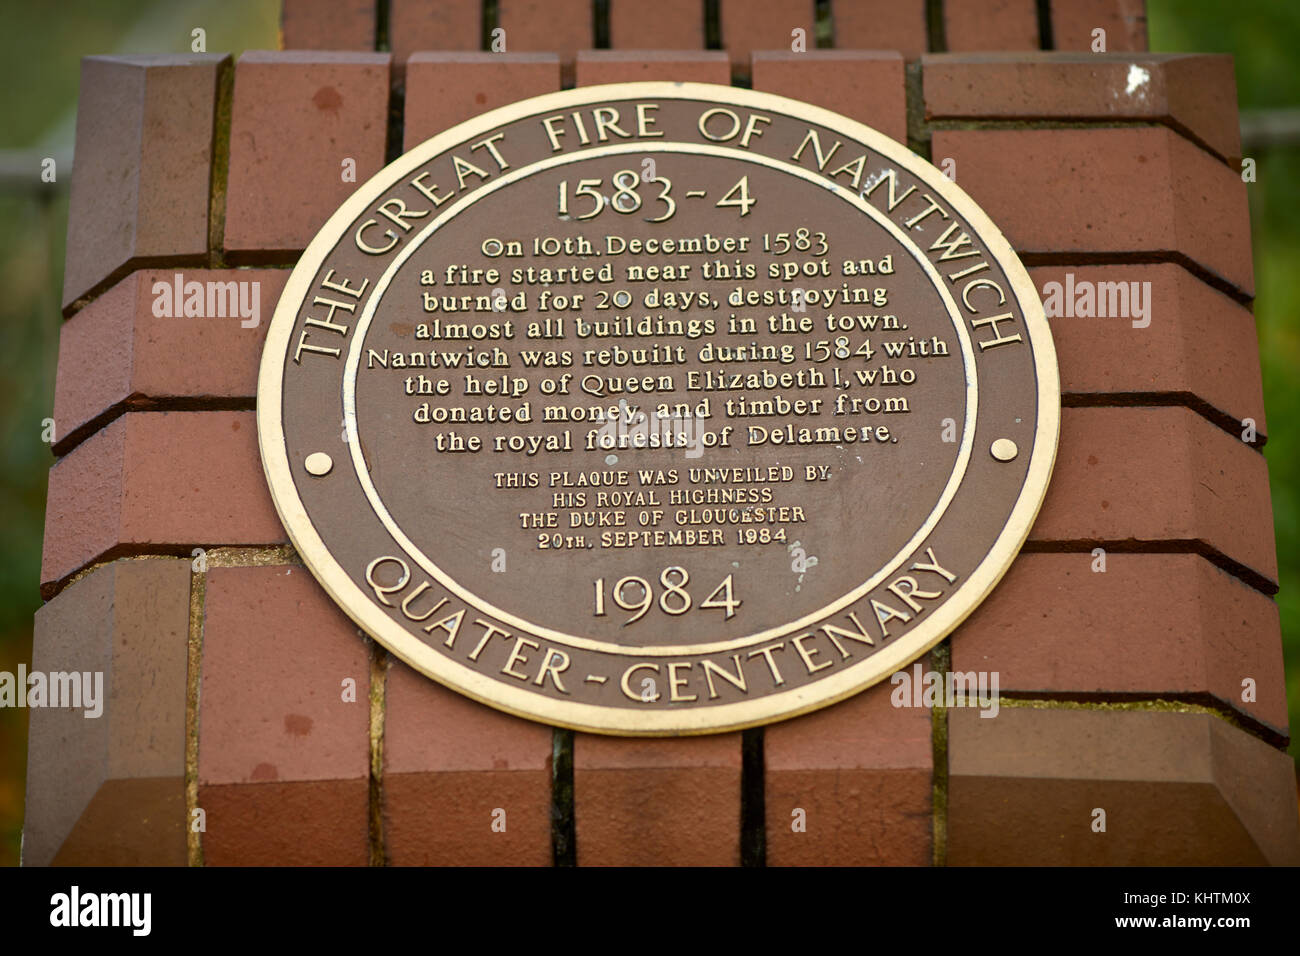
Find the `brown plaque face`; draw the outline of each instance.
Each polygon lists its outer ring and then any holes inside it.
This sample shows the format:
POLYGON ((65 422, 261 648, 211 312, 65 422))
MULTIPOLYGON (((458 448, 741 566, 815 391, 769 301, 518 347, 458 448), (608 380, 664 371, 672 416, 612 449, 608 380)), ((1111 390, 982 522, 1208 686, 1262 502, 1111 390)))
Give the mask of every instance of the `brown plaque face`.
POLYGON ((550 723, 616 734, 680 734, 726 730, 796 715, 858 692, 915 659, 953 629, 997 583, 1026 537, 1046 488, 1058 441, 1059 383, 1051 339, 1035 290, 1005 239, 964 193, 908 149, 842 116, 781 97, 710 85, 645 83, 579 89, 520 102, 456 127, 406 154, 356 191, 304 253, 275 312, 261 368, 257 411, 263 460, 277 508, 300 554, 332 597, 382 645, 432 678, 493 706, 550 723))

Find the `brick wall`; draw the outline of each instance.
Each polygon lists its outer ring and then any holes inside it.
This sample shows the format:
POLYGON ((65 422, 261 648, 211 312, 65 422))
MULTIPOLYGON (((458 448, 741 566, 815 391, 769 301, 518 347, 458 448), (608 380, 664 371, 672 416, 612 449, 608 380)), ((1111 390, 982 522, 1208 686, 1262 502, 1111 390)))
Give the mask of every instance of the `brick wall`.
POLYGON ((1300 858, 1277 608, 1277 578, 1253 300, 1251 245, 1230 58, 1148 54, 1141 0, 832 0, 831 4, 780 0, 499 0, 494 4, 429 0, 285 0, 282 52, 88 59, 83 62, 55 412, 56 426, 33 668, 105 670, 108 700, 102 721, 59 710, 32 711, 25 863, 640 864, 1296 863, 1300 858), (1150 281, 1155 320, 1054 318, 1064 403, 1056 474, 1028 544, 1000 587, 924 664, 939 670, 998 670, 1003 698, 996 720, 966 709, 894 708, 887 682, 831 708, 762 729, 690 739, 618 740, 529 724, 455 695, 392 660, 329 601, 288 545, 261 476, 254 418, 257 364, 270 313, 299 252, 351 190, 339 167, 349 157, 361 182, 409 146, 478 112, 563 86, 648 79, 737 83, 814 102, 876 127, 943 164, 1010 238, 1040 287, 1055 280, 1150 281), (237 278, 259 283, 262 323, 156 317, 154 284, 181 273, 185 281, 237 278), (793 29, 807 30, 807 53, 790 52, 793 29), (496 28, 504 28, 507 53, 488 52, 496 28), (1107 810, 1107 832, 1093 832, 1094 808, 1107 810), (1109 53, 1090 52, 1099 27, 1109 53))

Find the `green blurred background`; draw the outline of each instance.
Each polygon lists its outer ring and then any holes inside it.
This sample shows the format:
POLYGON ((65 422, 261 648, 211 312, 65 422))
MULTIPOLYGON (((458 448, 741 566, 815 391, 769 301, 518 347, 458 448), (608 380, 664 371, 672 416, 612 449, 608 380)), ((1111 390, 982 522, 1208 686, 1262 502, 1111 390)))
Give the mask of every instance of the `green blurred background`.
MULTIPOLYGON (((14 672, 20 660, 30 663, 32 618, 40 603, 38 587, 47 473, 53 457, 41 437, 43 420, 52 415, 68 185, 81 56, 91 54, 189 51, 193 28, 204 28, 208 52, 234 52, 278 46, 279 0, 60 0, 56 3, 6 0, 0 3, 0 94, 4 99, 0 141, 0 517, 0 671, 14 672), (58 160, 58 181, 42 184, 38 173, 44 156, 58 160)), ((1279 594, 1292 728, 1300 725, 1300 431, 1290 424, 1292 413, 1300 414, 1300 289, 1294 273, 1300 263, 1300 55, 1300 3, 1283 0, 1147 0, 1151 50, 1225 52, 1235 55, 1239 103, 1247 136, 1243 153, 1257 161, 1257 182, 1249 186, 1257 288, 1256 310, 1269 430, 1265 454, 1269 462, 1282 590, 1279 594)), ((0 709, 0 864, 16 864, 20 845, 27 732, 26 709, 0 709)))

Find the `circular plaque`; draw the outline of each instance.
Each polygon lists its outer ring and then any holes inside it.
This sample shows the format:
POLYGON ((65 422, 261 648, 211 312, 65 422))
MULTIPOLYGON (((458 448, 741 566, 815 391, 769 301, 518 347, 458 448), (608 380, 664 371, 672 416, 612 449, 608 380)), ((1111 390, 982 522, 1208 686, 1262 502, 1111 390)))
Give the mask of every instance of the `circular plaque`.
POLYGON ((388 650, 433 679, 494 707, 549 723, 605 733, 651 735, 717 732, 794 716, 858 692, 907 664, 945 637, 993 589, 1024 541, 1046 490, 1058 439, 1059 381, 1050 333, 1034 288, 1009 244, 973 201, 936 169, 884 135, 827 110, 764 93, 692 83, 640 83, 586 88, 529 99, 485 114, 426 141, 358 188, 304 252, 274 313, 261 366, 257 409, 262 458, 276 506, 300 555, 333 599, 388 650))

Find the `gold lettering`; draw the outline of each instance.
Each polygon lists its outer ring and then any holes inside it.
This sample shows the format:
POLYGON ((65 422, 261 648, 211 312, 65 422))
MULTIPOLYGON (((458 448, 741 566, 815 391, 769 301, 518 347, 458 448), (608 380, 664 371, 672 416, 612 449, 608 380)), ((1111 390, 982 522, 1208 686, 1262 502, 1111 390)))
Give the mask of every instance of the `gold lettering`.
POLYGON ((357 288, 352 287, 347 279, 343 279, 338 283, 332 282, 331 277, 335 274, 335 269, 330 269, 326 274, 321 281, 321 285, 328 289, 344 294, 350 295, 354 298, 359 298, 364 292, 369 283, 369 279, 363 280, 361 286, 357 288))
POLYGON ((711 660, 705 659, 701 661, 709 691, 709 700, 716 699, 719 695, 714 685, 713 678, 715 674, 730 683, 743 693, 747 693, 747 684, 739 658, 739 654, 733 654, 732 658, 736 671, 735 676, 711 660))
POLYGON ((822 631, 840 653, 843 659, 847 659, 850 655, 838 639, 841 637, 860 642, 874 647, 874 642, 854 612, 849 612, 846 616, 851 620, 857 629, 857 633, 831 624, 825 624, 820 627, 822 631))
POLYGON ((923 611, 923 606, 916 602, 916 598, 933 600, 942 596, 942 592, 929 592, 918 589, 918 584, 915 578, 905 575, 899 577, 886 588, 901 599, 915 612, 919 613, 923 611), (908 585, 907 589, 903 591, 903 585, 908 585))
POLYGON ((842 144, 838 139, 827 154, 823 152, 819 134, 815 129, 809 128, 807 134, 794 153, 792 159, 798 162, 806 146, 812 144, 818 171, 823 171, 828 163, 842 144))
POLYGON ((427 198, 436 208, 451 198, 451 195, 443 196, 438 196, 437 191, 438 187, 435 185, 431 188, 424 185, 423 180, 429 177, 430 173, 426 171, 417 176, 410 181, 410 185, 427 198))
POLYGON ((475 619, 474 623, 485 627, 485 633, 469 656, 470 661, 477 661, 478 657, 490 639, 495 634, 499 634, 504 637, 508 637, 510 633, 496 627, 490 623, 479 619, 475 619))
POLYGON ((832 171, 829 175, 832 179, 841 174, 847 172, 852 174, 851 185, 854 189, 858 188, 865 166, 866 158, 866 154, 863 154, 856 159, 832 171))
POLYGON ((657 692, 648 697, 643 697, 639 694, 632 691, 629 685, 631 675, 638 670, 648 669, 658 674, 658 665, 651 663, 641 662, 628 667, 622 676, 620 683, 622 691, 629 699, 639 702, 646 702, 658 700, 661 695, 657 692))
POLYGON ((805 666, 810 674, 833 665, 833 661, 828 660, 817 665, 813 665, 813 657, 819 654, 820 650, 816 648, 808 649, 801 642, 814 636, 811 632, 796 636, 791 639, 805 666))
POLYGON ((1009 343, 1021 341, 1020 333, 1004 337, 997 328, 998 321, 1014 321, 1014 314, 1009 312, 993 316, 983 317, 971 320, 972 327, 992 326, 995 338, 990 340, 982 340, 978 342, 981 351, 1009 343))
POLYGON ((417 219, 429 215, 429 210, 416 211, 408 209, 404 201, 399 198, 390 198, 384 202, 377 208, 378 212, 405 232, 409 232, 412 227, 410 223, 406 222, 407 218, 417 219), (394 211, 389 207, 396 207, 394 211))
POLYGON ((549 672, 556 689, 563 693, 568 693, 559 678, 559 674, 570 667, 570 657, 564 652, 548 646, 545 662, 533 683, 538 686, 543 686, 545 678, 549 672))
POLYGON ((735 136, 740 129, 740 120, 737 114, 730 110, 719 107, 706 110, 699 118, 698 127, 700 132, 705 138, 715 142, 724 141, 735 136), (728 117, 731 121, 731 127, 729 131, 720 135, 711 134, 707 127, 711 118, 720 115, 728 117))
POLYGON ((619 113, 617 109, 610 107, 599 107, 593 110, 593 116, 597 137, 600 142, 605 142, 608 138, 608 132, 612 131, 622 138, 628 138, 628 134, 618 125, 619 119, 619 113))
POLYGON ((1006 301, 1006 294, 1000 285, 992 279, 983 278, 974 280, 966 284, 961 294, 962 302, 972 314, 979 310, 970 304, 969 297, 972 289, 981 287, 990 288, 996 291, 998 298, 997 305, 1002 306, 1006 301))
POLYGON ((552 152, 559 151, 561 148, 559 141, 559 137, 564 135, 563 129, 557 129, 551 124, 556 123, 563 124, 564 118, 561 114, 560 116, 547 117, 542 119, 542 124, 546 132, 551 144, 552 152))
POLYGON ((891 212, 907 198, 917 187, 913 185, 900 195, 896 194, 897 180, 897 174, 895 170, 889 169, 873 175, 871 184, 863 190, 863 195, 870 197, 882 182, 888 182, 888 194, 887 211, 891 212))
POLYGON ((384 236, 390 240, 386 246, 373 246, 363 239, 364 232, 369 228, 378 225, 377 220, 368 219, 356 230, 355 239, 357 247, 362 251, 370 255, 382 255, 391 250, 399 241, 397 235, 390 229, 385 231, 384 236))
POLYGON ((342 351, 338 348, 331 348, 312 345, 307 343, 308 332, 305 328, 300 334, 299 342, 294 354, 294 362, 300 365, 302 352, 306 352, 331 355, 337 359, 342 351))
MULTIPOLYGON (((508 675, 524 681, 528 681, 528 675, 517 672, 513 668, 516 663, 526 663, 526 656, 520 649, 525 645, 538 650, 539 644, 519 635, 516 639, 515 644, 503 667, 501 672, 508 675)), ((484 623, 479 620, 475 623, 484 623)), ((542 672, 545 673, 545 667, 542 672)))
POLYGON ((917 570, 930 571, 938 574, 946 579, 950 583, 955 582, 957 576, 939 565, 936 557, 932 548, 927 547, 926 552, 930 563, 914 562, 910 569, 917 570))
POLYGON ((430 589, 430 583, 424 580, 420 586, 403 600, 401 607, 402 614, 412 621, 418 622, 426 620, 434 614, 447 602, 447 598, 443 597, 426 612, 418 616, 414 615, 410 609, 411 604, 426 590, 430 589))
POLYGON ((679 695, 678 689, 687 683, 687 678, 678 676, 678 668, 689 670, 692 665, 688 662, 672 662, 667 665, 670 685, 670 700, 676 702, 697 701, 697 695, 679 695))
POLYGON ((784 680, 772 656, 772 652, 784 648, 784 641, 763 647, 750 652, 747 656, 748 659, 753 659, 758 654, 763 656, 772 675, 775 684, 779 686, 784 684, 784 680))
POLYGON ((750 141, 751 137, 762 135, 762 130, 757 127, 757 123, 768 124, 771 122, 770 118, 751 114, 747 121, 744 134, 741 138, 739 145, 744 148, 750 148, 750 141))
POLYGON ((943 219, 949 219, 948 214, 940 207, 935 199, 927 194, 922 195, 928 202, 927 208, 910 219, 906 220, 904 224, 907 228, 915 228, 917 224, 934 212, 939 212, 943 219))
POLYGON ((658 104, 637 103, 636 108, 638 136, 644 138, 656 138, 665 136, 664 131, 651 131, 656 122, 655 117, 649 115, 649 111, 655 110, 659 108, 658 104))
POLYGON ((425 633, 430 633, 436 629, 442 629, 449 635, 444 642, 444 647, 453 647, 466 611, 462 609, 424 628, 425 633))
POLYGON ((882 637, 889 638, 889 633, 886 625, 889 620, 896 618, 906 623, 911 620, 911 615, 896 609, 882 602, 872 599, 871 603, 881 629, 882 637))
POLYGON ((505 134, 502 132, 486 138, 470 146, 471 151, 481 148, 486 148, 498 166, 498 171, 503 171, 510 168, 509 163, 505 161, 501 154, 496 147, 495 143, 503 139, 505 134))
POLYGON ((481 180, 489 177, 487 171, 482 169, 467 161, 453 155, 452 159, 460 190, 464 190, 466 186, 465 176, 470 174, 478 176, 481 180))

